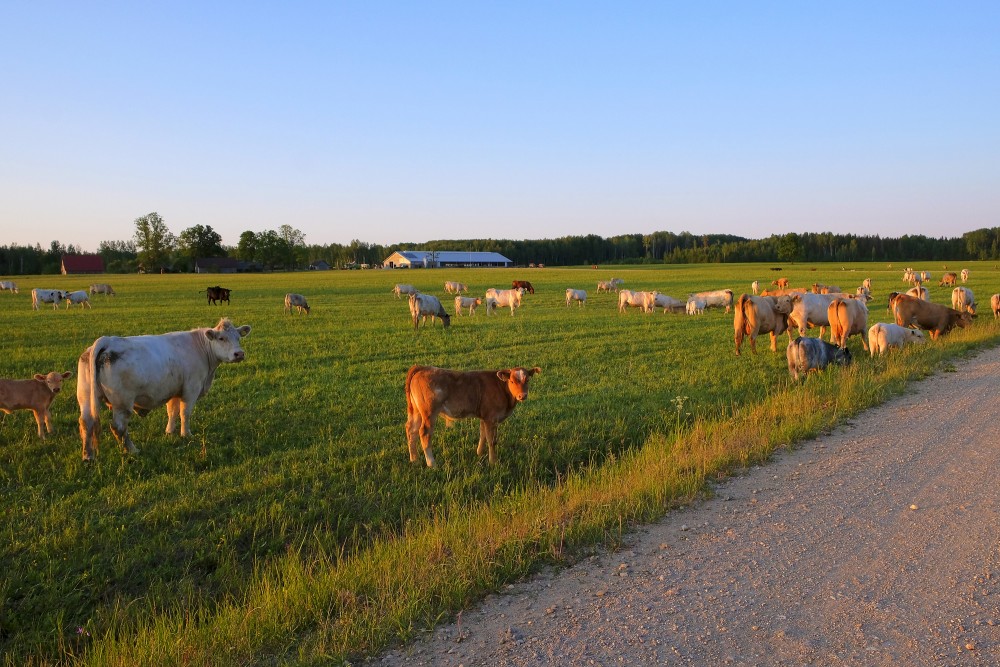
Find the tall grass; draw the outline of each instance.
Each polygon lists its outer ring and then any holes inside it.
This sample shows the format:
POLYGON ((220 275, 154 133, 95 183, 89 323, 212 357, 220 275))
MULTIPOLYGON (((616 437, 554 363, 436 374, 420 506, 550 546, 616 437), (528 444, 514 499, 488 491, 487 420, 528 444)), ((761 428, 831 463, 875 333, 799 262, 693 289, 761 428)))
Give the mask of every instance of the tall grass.
MULTIPOLYGON (((444 282, 444 272, 347 273, 234 278, 233 320, 254 325, 245 365, 221 368, 211 393, 195 407, 193 439, 180 441, 162 435, 163 412, 133 422, 142 455, 125 459, 107 440, 95 466, 79 464, 71 399, 58 412, 59 437, 40 445, 10 416, 0 424, 3 487, 9 500, 2 525, 10 539, 1 561, 11 575, 3 585, 2 639, 8 664, 61 660, 93 665, 263 663, 323 664, 369 653, 431 626, 463 605, 546 562, 559 562, 596 543, 616 543, 626 526, 651 519, 705 491, 706 481, 767 458, 775 448, 815 434, 898 391, 951 357, 998 341, 998 327, 982 318, 973 329, 950 334, 939 343, 812 377, 803 385, 791 385, 781 353, 733 356, 731 319, 719 312, 700 317, 615 313, 612 295, 580 309, 563 307, 561 291, 597 279, 591 270, 547 270, 529 275, 539 291, 519 315, 455 320, 451 331, 411 331, 404 305, 387 294, 393 280, 444 282), (434 434, 440 470, 409 466, 403 439, 402 376, 414 361, 460 368, 541 365, 529 399, 500 430, 500 465, 488 467, 475 457, 476 425, 467 423, 434 434), (286 290, 306 293, 314 309, 310 317, 283 317, 279 298, 286 290)), ((48 355, 63 370, 98 333, 132 333, 210 325, 219 312, 196 301, 199 278, 167 277, 148 287, 131 278, 115 288, 135 303, 96 303, 94 313, 31 313, 2 309, 22 342, 42 338, 44 354, 10 350, 21 377, 48 355), (75 342, 51 325, 65 321, 79 328, 75 342)), ((735 285, 728 266, 615 271, 634 287, 655 287, 681 297, 695 288, 735 285)), ((457 272, 466 283, 501 286, 525 272, 457 272)), ((983 267, 972 269, 984 285, 996 278, 983 267)))

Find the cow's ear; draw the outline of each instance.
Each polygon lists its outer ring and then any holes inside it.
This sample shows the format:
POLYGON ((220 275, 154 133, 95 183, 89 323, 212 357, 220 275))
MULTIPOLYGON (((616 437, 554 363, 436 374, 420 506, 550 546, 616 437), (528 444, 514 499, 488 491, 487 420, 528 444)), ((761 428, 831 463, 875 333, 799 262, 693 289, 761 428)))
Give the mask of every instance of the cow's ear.
POLYGON ((218 333, 213 329, 207 329, 205 332, 206 337, 210 340, 215 340, 219 338, 218 333))
POLYGON ((63 379, 67 379, 72 376, 72 372, 71 371, 67 371, 61 374, 63 379))
POLYGON ((510 379, 510 370, 499 370, 496 374, 499 379, 504 382, 508 382, 510 379))
POLYGON ((541 372, 541 368, 539 367, 534 367, 526 372, 529 377, 536 374, 540 374, 541 372))
POLYGON ((250 333, 251 329, 251 325, 243 325, 237 329, 241 337, 245 337, 250 333))
POLYGON ((33 377, 34 380, 41 382, 45 382, 46 380, 46 376, 42 374, 35 374, 33 377))

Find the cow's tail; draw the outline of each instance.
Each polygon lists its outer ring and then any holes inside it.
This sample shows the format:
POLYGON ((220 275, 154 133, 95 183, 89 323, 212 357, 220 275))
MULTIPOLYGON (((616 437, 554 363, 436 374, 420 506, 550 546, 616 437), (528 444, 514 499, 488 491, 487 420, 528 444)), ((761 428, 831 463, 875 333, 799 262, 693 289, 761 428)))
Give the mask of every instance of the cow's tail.
POLYGON ((835 321, 831 321, 831 333, 836 339, 836 344, 842 348, 846 348, 849 323, 848 304, 842 299, 837 298, 835 302, 837 305, 835 309, 835 321))
POLYGON ((734 325, 736 353, 738 354, 743 341, 743 337, 750 334, 748 317, 745 311, 746 304, 750 301, 747 294, 741 294, 735 306, 734 319, 734 325))
POLYGON ((93 344, 89 362, 90 386, 89 417, 95 423, 99 419, 101 396, 99 385, 100 381, 98 376, 99 366, 98 360, 105 348, 108 342, 106 337, 100 337, 93 344))

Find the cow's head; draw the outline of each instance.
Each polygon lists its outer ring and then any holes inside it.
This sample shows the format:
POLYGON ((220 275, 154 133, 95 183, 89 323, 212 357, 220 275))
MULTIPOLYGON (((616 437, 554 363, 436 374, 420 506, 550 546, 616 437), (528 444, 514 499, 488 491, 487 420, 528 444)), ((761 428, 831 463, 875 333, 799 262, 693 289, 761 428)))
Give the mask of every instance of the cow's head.
POLYGON ((852 362, 852 357, 849 349, 837 347, 832 353, 831 362, 843 366, 849 366, 852 362))
POLYGON ((245 325, 238 327, 234 326, 228 318, 222 318, 215 328, 205 330, 205 334, 216 358, 223 362, 239 362, 244 360, 245 353, 240 344, 240 339, 250 333, 251 329, 250 325, 245 325))
POLYGON ((786 315, 791 313, 793 305, 791 296, 787 295, 782 295, 780 296, 768 297, 774 300, 774 308, 777 313, 786 315))
POLYGON ((444 329, 446 329, 450 326, 450 322, 451 318, 448 314, 442 311, 439 315, 442 321, 444 329))
POLYGON ((954 321, 955 325, 964 328, 972 325, 973 319, 973 314, 968 312, 962 312, 954 321))
POLYGON ((905 334, 906 342, 919 344, 928 341, 923 331, 912 329, 905 329, 905 334))
POLYGON ((510 369, 497 371, 497 377, 506 384, 508 392, 514 397, 516 401, 522 401, 526 399, 528 394, 528 381, 532 375, 541 373, 541 369, 538 367, 527 369, 520 367, 510 369))
POLYGON ((72 372, 68 371, 63 373, 55 372, 51 372, 46 375, 40 374, 35 374, 32 378, 36 381, 46 384, 49 390, 54 394, 59 393, 64 379, 71 377, 72 372))

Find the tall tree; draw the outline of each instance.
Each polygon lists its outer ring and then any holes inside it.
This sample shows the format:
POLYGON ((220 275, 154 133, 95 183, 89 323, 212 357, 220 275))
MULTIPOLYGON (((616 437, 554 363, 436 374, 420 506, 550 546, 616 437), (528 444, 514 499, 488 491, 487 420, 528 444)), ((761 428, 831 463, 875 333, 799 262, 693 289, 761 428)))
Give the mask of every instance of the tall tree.
POLYGON ((222 245, 222 237, 209 226, 196 225, 182 231, 178 238, 178 249, 192 264, 199 257, 219 257, 225 255, 222 245))
POLYGON ((162 266, 166 265, 176 244, 176 240, 172 233, 168 230, 162 217, 157 212, 152 212, 135 220, 136 231, 134 237, 139 259, 148 271, 156 271, 162 266))

